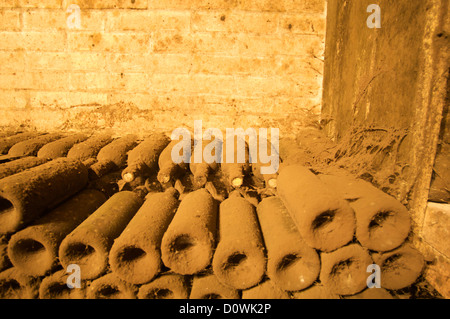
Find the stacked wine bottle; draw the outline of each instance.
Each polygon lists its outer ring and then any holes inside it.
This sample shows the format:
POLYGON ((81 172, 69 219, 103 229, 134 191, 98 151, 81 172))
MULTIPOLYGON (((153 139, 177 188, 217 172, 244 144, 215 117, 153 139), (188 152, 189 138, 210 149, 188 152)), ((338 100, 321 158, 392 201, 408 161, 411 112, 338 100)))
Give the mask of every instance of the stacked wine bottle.
MULTIPOLYGON (((178 151, 178 141, 171 141, 166 135, 155 133, 141 139, 134 135, 114 137, 109 134, 73 134, 25 132, 4 132, 0 137, 1 162, 0 167, 0 298, 119 298, 160 299, 167 298, 286 299, 393 298, 395 291, 413 285, 420 277, 425 265, 423 257, 409 241, 411 223, 408 209, 394 198, 365 181, 351 177, 347 174, 324 175, 298 164, 281 165, 277 174, 261 174, 262 163, 252 163, 246 143, 244 161, 218 161, 174 161, 172 154, 178 151), (378 273, 371 280, 371 269, 378 273)), ((224 158, 227 143, 217 140, 214 148, 217 158, 224 158)), ((193 142, 188 148, 194 157, 195 147, 193 142)))

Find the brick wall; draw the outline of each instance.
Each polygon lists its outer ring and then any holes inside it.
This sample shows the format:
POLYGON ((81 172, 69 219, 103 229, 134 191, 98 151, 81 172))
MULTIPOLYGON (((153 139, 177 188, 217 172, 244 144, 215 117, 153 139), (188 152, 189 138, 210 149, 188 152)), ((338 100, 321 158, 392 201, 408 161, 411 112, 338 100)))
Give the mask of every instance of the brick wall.
POLYGON ((308 114, 320 114, 325 24, 325 0, 106 0, 0 0, 0 126, 21 126, 47 130, 99 128, 110 127, 127 131, 138 131, 154 128, 170 131, 179 126, 192 126, 195 119, 202 119, 205 127, 234 127, 281 126, 281 131, 291 133, 311 119, 308 114), (80 7, 81 29, 70 29, 67 23, 73 13, 66 10, 73 3, 80 7))

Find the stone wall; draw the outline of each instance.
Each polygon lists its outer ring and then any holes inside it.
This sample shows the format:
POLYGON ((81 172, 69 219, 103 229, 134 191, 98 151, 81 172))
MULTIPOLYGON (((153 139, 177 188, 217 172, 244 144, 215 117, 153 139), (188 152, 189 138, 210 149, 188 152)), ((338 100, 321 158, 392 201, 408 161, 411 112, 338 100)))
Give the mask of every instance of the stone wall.
POLYGON ((1 0, 0 8, 0 126, 21 126, 43 130, 112 128, 129 132, 156 128, 170 131, 179 126, 192 126, 194 120, 203 120, 205 127, 283 127, 286 133, 290 133, 320 113, 322 80, 326 0, 243 1, 239 0, 117 0, 99 1, 77 0, 1 0))

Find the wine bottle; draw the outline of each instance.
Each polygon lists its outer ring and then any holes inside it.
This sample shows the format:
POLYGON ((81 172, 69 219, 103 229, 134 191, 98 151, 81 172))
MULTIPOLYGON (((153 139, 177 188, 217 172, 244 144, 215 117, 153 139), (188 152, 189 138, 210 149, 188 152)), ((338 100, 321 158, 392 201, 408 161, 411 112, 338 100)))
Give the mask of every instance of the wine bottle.
POLYGON ((322 182, 339 193, 342 198, 350 201, 350 206, 354 209, 356 220, 356 237, 362 246, 375 251, 389 251, 398 247, 404 242, 410 233, 411 225, 410 213, 406 207, 393 197, 385 193, 368 182, 348 176, 330 175, 318 175, 322 182))
POLYGON ((131 135, 131 134, 117 139, 105 146, 100 150, 97 156, 97 163, 90 166, 89 170, 93 178, 99 178, 104 175, 112 171, 117 170, 121 168, 126 165, 127 155, 128 151, 132 149, 138 144, 138 140, 136 135, 131 135))
POLYGON ((214 172, 218 170, 220 163, 220 155, 222 147, 222 143, 217 140, 208 144, 204 142, 195 146, 190 162, 189 166, 190 170, 194 177, 193 185, 195 189, 201 188, 207 183, 209 175, 214 172), (213 151, 205 159, 204 153, 205 149, 209 149, 209 148, 213 147, 213 151))
POLYGON ((128 283, 117 277, 115 273, 109 273, 93 281, 86 289, 86 298, 89 299, 136 299, 138 290, 138 287, 132 284, 128 283))
POLYGON ((412 285, 418 279, 425 267, 425 260, 421 253, 409 243, 407 242, 401 246, 394 250, 388 252, 378 253, 373 253, 374 262, 380 267, 381 286, 386 289, 393 290, 397 290, 405 288, 412 285))
POLYGON ((60 158, 41 165, 4 178, 0 180, 0 233, 11 233, 17 231, 36 219, 49 210, 53 208, 81 190, 88 183, 88 173, 86 167, 80 162, 64 158, 60 158))
POLYGON ((316 299, 322 300, 325 299, 341 299, 339 295, 333 292, 332 292, 326 287, 321 284, 315 284, 310 287, 301 291, 291 293, 292 297, 292 299, 309 299, 307 300, 316 299))
POLYGON ((320 281, 323 285, 333 293, 340 295, 353 295, 358 293, 367 288, 367 267, 373 263, 373 262, 368 250, 357 244, 350 244, 328 253, 322 252, 320 255, 321 260, 320 281))
POLYGON ((132 182, 137 176, 141 176, 145 178, 148 178, 150 174, 157 170, 158 159, 162 151, 166 148, 170 141, 168 137, 163 134, 155 134, 148 137, 128 153, 127 166, 122 172, 122 177, 125 182, 132 182))
POLYGON ((390 293, 390 292, 385 289, 380 287, 381 288, 372 289, 368 288, 357 294, 349 296, 345 296, 344 299, 354 299, 367 300, 384 299, 382 300, 394 299, 394 298, 390 293))
POLYGON ((36 299, 38 295, 39 290, 39 286, 41 282, 40 278, 36 277, 33 277, 22 274, 19 270, 14 267, 12 267, 0 273, 0 299, 36 299))
POLYGON ((108 198, 112 196, 119 191, 123 190, 119 188, 119 184, 121 180, 121 172, 119 171, 114 171, 103 176, 98 179, 91 180, 88 185, 87 188, 98 190, 107 196, 108 198))
POLYGON ((252 173, 259 181, 264 182, 266 187, 273 188, 277 188, 277 180, 279 163, 282 161, 276 149, 272 143, 267 139, 262 139, 260 136, 259 143, 259 148, 262 148, 264 142, 266 152, 270 151, 270 156, 263 160, 270 160, 269 164, 264 162, 260 155, 265 153, 260 149, 258 157, 256 161, 252 159, 252 173), (274 172, 266 173, 263 171, 268 169, 270 165, 274 172))
POLYGON ((21 131, 16 131, 6 130, 8 131, 4 131, 0 132, 0 139, 9 137, 15 135, 22 133, 21 131))
POLYGON ((8 153, 9 149, 16 144, 36 137, 40 135, 43 135, 43 133, 35 132, 22 132, 24 133, 20 133, 10 136, 1 138, 0 141, 0 154, 4 154, 8 153))
POLYGON ((8 241, 8 236, 2 235, 0 235, 0 272, 8 268, 12 267, 12 265, 10 261, 7 253, 8 241))
POLYGON ((242 299, 290 299, 289 294, 278 287, 269 279, 268 279, 256 286, 246 290, 242 291, 242 299))
POLYGON ((220 204, 219 223, 219 229, 220 239, 214 254, 212 265, 213 270, 218 280, 225 285, 239 290, 251 288, 259 283, 262 279, 266 270, 266 264, 263 241, 254 207, 235 190, 231 193, 229 197, 220 204))
POLYGON ((240 299, 238 290, 236 290, 221 283, 214 274, 207 274, 205 275, 200 275, 194 277, 191 290, 189 299, 240 299))
POLYGON ((87 160, 90 158, 95 158, 101 149, 108 144, 113 141, 112 135, 105 133, 100 133, 102 134, 97 134, 90 137, 86 140, 80 143, 75 144, 69 151, 66 158, 77 159, 83 161, 87 160))
POLYGON ((16 144, 9 149, 8 154, 9 156, 14 157, 32 156, 36 156, 40 148, 47 144, 63 137, 63 135, 58 133, 50 133, 52 134, 47 134, 23 141, 16 144))
POLYGON ((211 195, 203 188, 192 192, 185 196, 181 202, 175 215, 162 239, 161 248, 162 260, 166 266, 175 272, 184 275, 189 275, 197 273, 203 270, 210 264, 215 244, 217 213, 217 206, 211 195))
POLYGON ((108 255, 114 241, 122 232, 142 204, 142 199, 133 192, 125 191, 117 193, 110 198, 68 235, 64 239, 59 248, 59 259, 65 269, 70 264, 79 264, 82 279, 93 279, 97 278, 106 272, 108 264, 108 255))
POLYGON ((238 136, 232 139, 229 138, 224 141, 222 149, 222 156, 221 169, 224 176, 226 180, 227 185, 231 188, 237 188, 241 187, 244 181, 245 176, 249 174, 251 170, 250 161, 249 148, 247 142, 243 139, 238 136))
POLYGON ((75 134, 68 136, 49 143, 45 145, 38 151, 37 156, 41 158, 54 159, 61 157, 65 157, 70 149, 76 144, 85 141, 87 138, 87 136, 83 134, 75 134))
POLYGON ((186 277, 178 274, 172 273, 166 273, 159 276, 147 284, 142 285, 139 289, 138 295, 138 299, 188 299, 189 295, 188 291, 188 287, 186 277))
POLYGON ((278 194, 289 212, 299 231, 302 237, 308 245, 318 250, 325 251, 332 251, 349 243, 353 238, 355 232, 356 224, 355 215, 353 210, 347 202, 325 184, 306 167, 299 165, 290 165, 281 168, 277 180, 277 188, 278 194))
POLYGON ((112 247, 109 255, 109 259, 112 270, 116 273, 118 277, 128 282, 135 284, 144 284, 150 282, 159 272, 161 268, 161 257, 160 248, 162 238, 174 215, 178 206, 178 192, 173 188, 169 188, 165 192, 149 194, 144 203, 122 233, 115 241, 112 247))
POLYGON ((86 281, 80 281, 80 287, 75 288, 71 288, 66 284, 69 279, 70 273, 68 273, 66 269, 61 269, 43 278, 41 283, 39 287, 39 299, 85 299, 86 291, 86 281))
POLYGON ((43 276, 59 265, 58 258, 58 249, 61 242, 64 238, 84 220, 106 201, 106 196, 100 192, 95 190, 83 190, 42 217, 29 226, 13 235, 9 241, 8 248, 8 254, 13 265, 22 272, 27 275, 34 276, 43 276))
MULTIPOLYGON (((185 174, 189 168, 188 160, 178 163, 174 162, 172 155, 172 150, 181 142, 177 140, 172 140, 168 145, 161 153, 158 160, 159 171, 157 177, 158 181, 163 185, 167 185, 170 181, 174 181, 178 178, 185 174)), ((183 147, 180 151, 179 155, 187 156, 187 154, 181 154, 181 150, 184 151, 183 147)), ((186 157, 188 159, 191 157, 186 157)))
POLYGON ((0 165, 0 179, 12 175, 16 174, 30 168, 35 167, 48 162, 48 159, 35 157, 30 155, 29 157, 25 157, 14 160, 1 164, 0 165))
POLYGON ((299 291, 311 286, 318 276, 320 271, 320 261, 319 256, 315 249, 308 246, 301 237, 293 221, 282 202, 278 197, 267 197, 261 201, 257 208, 258 217, 267 251, 268 260, 267 269, 267 274, 274 284, 283 290, 288 291, 299 291))

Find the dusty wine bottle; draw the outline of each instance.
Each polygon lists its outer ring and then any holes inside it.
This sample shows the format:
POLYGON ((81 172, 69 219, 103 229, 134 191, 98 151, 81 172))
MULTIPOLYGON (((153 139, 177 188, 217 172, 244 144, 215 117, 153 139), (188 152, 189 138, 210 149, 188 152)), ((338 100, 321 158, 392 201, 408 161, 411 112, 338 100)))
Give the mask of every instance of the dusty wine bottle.
POLYGON ((299 233, 286 208, 278 197, 267 197, 261 201, 257 208, 258 217, 263 235, 268 257, 267 266, 267 274, 277 286, 286 291, 296 291, 304 289, 310 286, 317 278, 320 271, 320 261, 317 252, 306 244, 299 233))
POLYGON ((69 151, 67 155, 67 158, 75 159, 83 161, 87 160, 91 158, 96 158, 100 150, 105 146, 113 141, 112 135, 105 133, 97 134, 90 137, 86 140, 80 143, 75 144, 69 151))
POLYGON ((50 274, 43 278, 39 288, 39 299, 84 299, 86 292, 86 281, 80 281, 80 287, 76 287, 70 288, 67 284, 70 274, 65 270, 67 269, 63 269, 50 274))
POLYGON ((242 299, 290 299, 289 294, 278 287, 269 279, 265 280, 256 286, 242 291, 242 299))
POLYGON ((82 189, 88 183, 88 175, 86 167, 80 162, 71 160, 64 158, 60 158, 41 165, 4 178, 0 180, 0 233, 7 233, 14 232, 41 216, 42 214, 55 207, 82 189))
POLYGON ((237 136, 233 139, 229 138, 224 141, 222 148, 222 156, 221 169, 224 176, 229 187, 234 188, 241 187, 244 181, 245 176, 251 172, 249 149, 247 142, 243 139, 237 136))
POLYGON ((97 156, 98 162, 90 166, 89 171, 92 172, 97 179, 114 170, 117 170, 121 168, 126 165, 127 155, 128 151, 134 148, 138 144, 138 140, 136 135, 131 134, 126 136, 119 138, 102 148, 99 152, 97 156))
POLYGON ((15 131, 8 130, 6 131, 4 131, 0 132, 0 139, 9 137, 15 135, 22 133, 23 133, 22 131, 18 131, 14 130, 15 131))
POLYGON ((265 166, 258 163, 254 163, 256 164, 252 164, 252 171, 254 176, 260 181, 264 181, 266 187, 275 188, 277 187, 277 178, 278 174, 262 174, 260 173, 261 167, 265 166))
POLYGON ((88 169, 93 165, 98 162, 96 158, 90 158, 88 159, 82 161, 82 162, 88 169))
POLYGON ((88 137, 83 134, 74 134, 69 136, 68 136, 49 143, 40 148, 37 154, 37 157, 51 159, 55 159, 61 157, 65 157, 71 148, 76 144, 85 141, 88 137))
POLYGON ((266 263, 263 242, 254 206, 245 199, 241 197, 238 191, 233 191, 229 197, 220 204, 219 217, 219 229, 220 239, 214 254, 212 265, 215 274, 219 281, 226 285, 235 289, 247 289, 259 283, 263 278, 266 268, 266 263))
POLYGON ((309 299, 307 300, 316 299, 320 299, 318 300, 327 299, 340 299, 339 295, 333 292, 332 292, 326 287, 320 284, 315 284, 308 288, 301 291, 293 292, 292 293, 292 299, 309 299))
POLYGON ((138 287, 124 281, 118 277, 113 273, 109 273, 95 280, 87 287, 86 291, 86 297, 89 299, 135 299, 138 291, 138 287))
POLYGON ((8 245, 8 254, 13 265, 23 273, 32 276, 43 276, 53 269, 58 265, 58 249, 61 242, 64 238, 84 220, 106 201, 106 197, 101 192, 94 190, 84 190, 74 196, 54 209, 26 228, 14 234, 11 238, 8 245))
POLYGON ((167 273, 159 276, 147 284, 142 285, 139 289, 138 295, 138 299, 188 299, 189 295, 188 290, 187 277, 181 275, 173 273, 167 273))
POLYGON ((23 171, 30 168, 35 167, 48 162, 48 160, 44 158, 40 158, 32 156, 28 156, 30 157, 25 157, 21 158, 1 164, 0 165, 0 179, 23 171))
POLYGON ((213 183, 213 182, 208 181, 205 185, 204 187, 211 195, 216 201, 221 202, 225 200, 227 196, 225 189, 218 189, 213 183))
POLYGON ((116 193, 120 191, 119 187, 119 183, 121 179, 121 172, 119 171, 114 171, 103 176, 98 179, 93 180, 89 182, 87 188, 94 189, 100 191, 108 197, 108 198, 112 196, 116 193))
POLYGON ((35 132, 23 132, 25 133, 21 133, 14 135, 6 137, 0 139, 0 154, 7 154, 11 147, 18 143, 34 138, 40 135, 43 135, 43 133, 35 132))
POLYGON ((111 269, 115 272, 118 277, 132 284, 142 284, 150 282, 159 272, 161 267, 161 257, 160 248, 162 238, 174 215, 178 206, 178 192, 173 188, 169 188, 163 193, 157 193, 149 194, 144 203, 122 233, 115 241, 110 251, 109 258, 111 269))
POLYGON ((170 140, 165 134, 154 134, 148 137, 128 153, 127 166, 122 172, 122 177, 125 182, 132 182, 137 176, 141 176, 147 179, 156 169, 157 171, 158 159, 162 151, 166 148, 170 141, 170 140))
POLYGON ((342 197, 350 201, 350 205, 354 210, 356 218, 356 236, 361 245, 371 250, 378 251, 389 251, 398 247, 404 242, 409 234, 411 226, 410 215, 406 207, 393 197, 387 194, 363 180, 354 178, 347 176, 323 175, 318 176, 327 185, 337 190, 342 197))
POLYGON ((281 159, 274 145, 267 139, 262 139, 260 136, 259 143, 259 148, 263 147, 264 144, 266 148, 262 151, 259 151, 257 160, 256 161, 252 159, 251 164, 253 176, 257 178, 259 181, 264 182, 266 187, 273 188, 277 187, 278 166, 281 161, 281 159), (272 159, 270 164, 275 172, 271 173, 264 173, 263 170, 268 166, 266 160, 268 159, 272 159), (270 157, 266 158, 261 158, 259 154, 267 154, 270 149, 270 157), (273 161, 274 158, 277 161, 273 161))
POLYGON ((114 240, 119 236, 142 204, 142 199, 133 192, 123 191, 114 195, 110 198, 68 235, 64 239, 59 248, 59 259, 65 269, 70 264, 76 264, 80 266, 82 279, 94 279, 99 277, 107 270, 108 262, 108 255, 114 240))
POLYGON ((308 245, 316 249, 329 252, 341 247, 351 241, 354 235, 356 225, 354 212, 347 202, 334 191, 328 187, 315 175, 308 169, 300 165, 289 165, 281 168, 277 181, 277 187, 278 195, 282 200, 288 210, 302 237, 308 245))
POLYGON ((175 180, 173 188, 176 189, 179 194, 179 199, 181 200, 186 196, 188 192, 184 191, 186 190, 186 188, 181 180, 177 179, 178 180, 175 180))
POLYGON ((8 152, 8 155, 12 157, 36 156, 40 148, 49 143, 59 139, 63 137, 63 135, 58 133, 47 134, 38 136, 37 137, 20 142, 11 147, 8 152))
MULTIPOLYGON (((172 140, 168 145, 161 153, 158 160, 159 171, 157 177, 158 181, 163 185, 167 185, 170 181, 174 181, 179 178, 186 173, 189 168, 188 158, 184 161, 179 162, 181 163, 174 163, 172 156, 172 152, 175 146, 179 145, 180 142, 177 140, 172 140)), ((184 150, 182 147, 179 152, 179 156, 185 156, 188 154, 181 154, 184 150)), ((191 147, 192 149, 192 142, 191 147)))
POLYGON ((367 287, 367 277, 368 279, 367 267, 373 263, 371 256, 369 254, 368 250, 357 244, 350 244, 350 245, 342 247, 330 253, 321 253, 321 260, 322 264, 320 274, 320 280, 322 284, 332 292, 339 295, 352 295, 360 292, 367 287))
POLYGON ((1 235, 0 236, 0 272, 8 268, 12 267, 12 265, 9 259, 7 252, 8 240, 7 236, 1 235))
POLYGON ((195 276, 193 280, 192 287, 189 299, 240 299, 239 291, 227 286, 223 285, 217 278, 214 274, 208 274, 201 276, 195 276))
POLYGON ((380 268, 381 272, 380 276, 381 280, 381 287, 392 290, 397 290, 405 288, 413 284, 419 277, 424 269, 425 263, 422 254, 409 243, 406 243, 396 249, 385 253, 373 254, 374 261, 380 268))
POLYGON ((0 273, 0 299, 35 299, 38 295, 39 286, 41 281, 40 278, 31 277, 23 274, 19 271, 16 268, 12 267, 0 273))
POLYGON ((177 211, 162 239, 161 248, 162 259, 165 265, 175 272, 184 275, 189 275, 197 273, 203 270, 210 264, 215 244, 217 213, 217 204, 209 193, 203 188, 187 194, 181 202, 177 211))
POLYGON ((194 150, 191 158, 189 166, 190 170, 194 177, 194 181, 193 182, 195 189, 201 188, 207 183, 209 175, 210 174, 218 170, 220 161, 220 157, 222 146, 222 142, 216 139, 214 141, 208 144, 203 143, 198 145, 194 146, 194 150), (205 158, 203 155, 205 151, 210 149, 213 148, 209 155, 205 158), (202 158, 201 162, 198 158, 202 158))
POLYGON ((383 288, 379 288, 373 289, 367 288, 362 292, 355 295, 347 296, 346 295, 345 299, 367 299, 371 300, 380 299, 394 299, 392 295, 385 289, 383 288))

